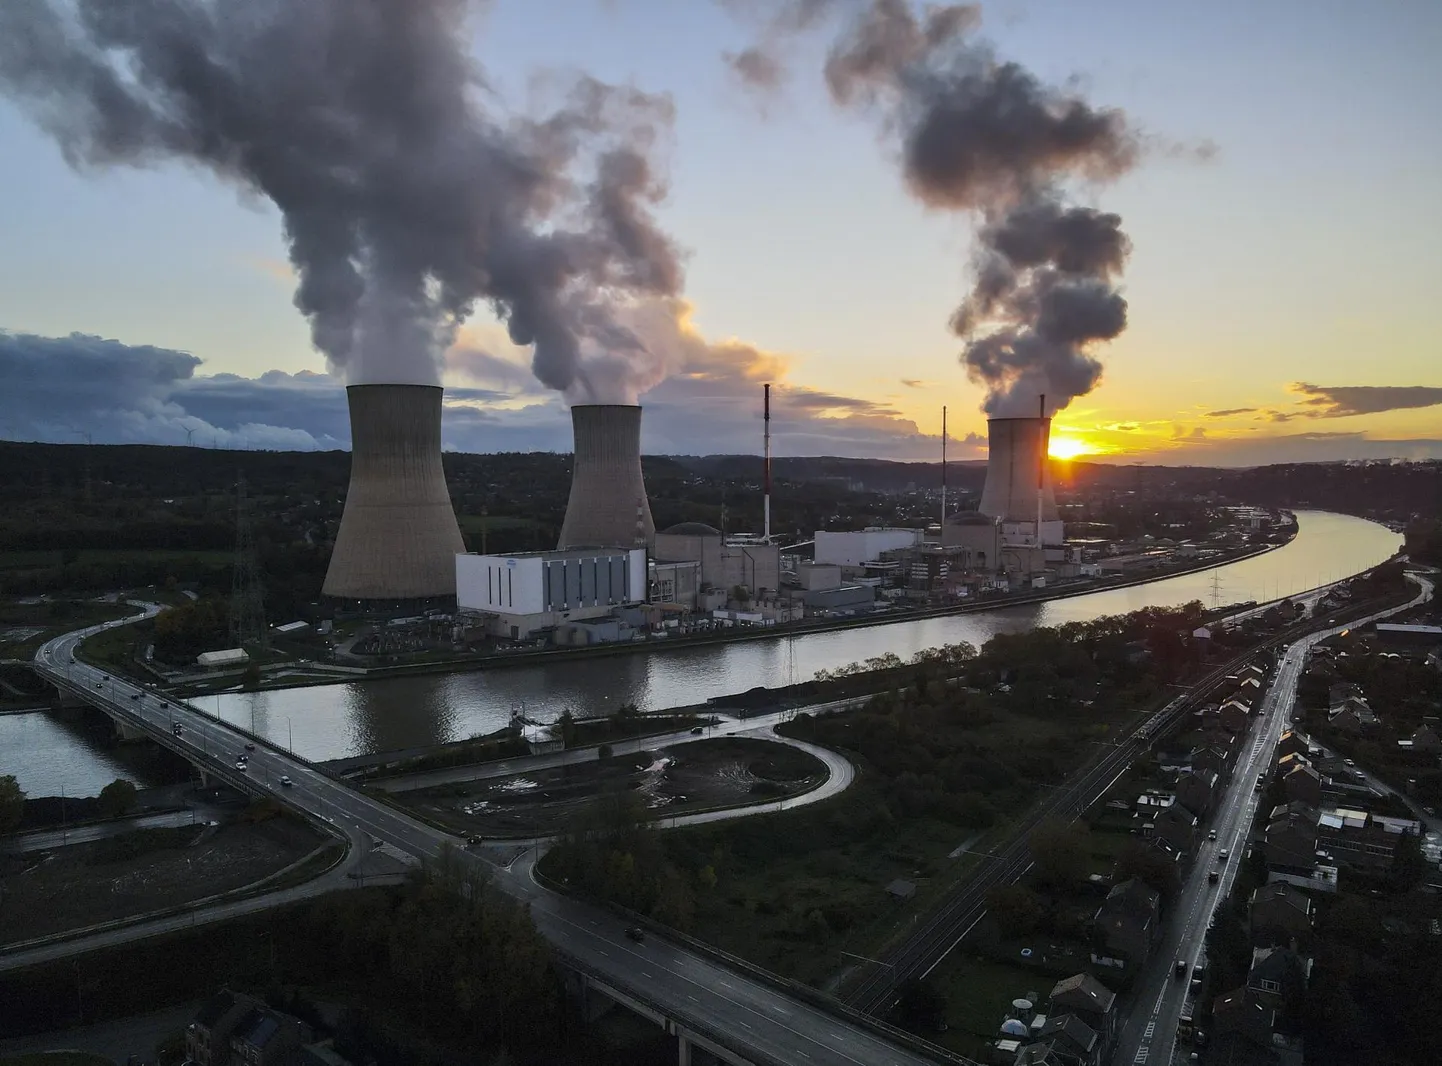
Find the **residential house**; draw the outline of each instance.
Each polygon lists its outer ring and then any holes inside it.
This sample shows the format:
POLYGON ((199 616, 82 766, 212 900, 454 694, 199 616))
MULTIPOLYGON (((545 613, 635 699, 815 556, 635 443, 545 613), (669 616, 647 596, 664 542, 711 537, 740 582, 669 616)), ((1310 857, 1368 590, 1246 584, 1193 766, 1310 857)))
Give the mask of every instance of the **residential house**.
POLYGON ((1328 851, 1338 863, 1363 871, 1382 872, 1390 866, 1398 842, 1403 834, 1421 835, 1421 825, 1415 820, 1386 817, 1348 808, 1334 808, 1320 813, 1317 820, 1318 846, 1328 851))
POLYGON ((1120 959, 1133 966, 1140 966, 1150 954, 1160 930, 1160 895, 1138 880, 1130 879, 1114 886, 1093 919, 1093 931, 1097 944, 1108 957, 1120 959))
POLYGON ((1193 771, 1210 771, 1216 773, 1219 779, 1225 778, 1231 767, 1233 754, 1237 747, 1232 741, 1231 737, 1227 736, 1224 743, 1207 744, 1194 750, 1192 754, 1191 763, 1193 771))
POLYGON ((1100 1035, 1073 1013, 1060 1015, 1049 1015, 1041 1029, 1037 1042, 1050 1045, 1063 1061, 1071 1066, 1103 1066, 1102 1041, 1100 1035))
POLYGON ((1312 967, 1312 961, 1285 947, 1260 947, 1254 949, 1247 981, 1247 991, 1264 1007, 1282 1012, 1287 1004, 1298 1004, 1304 996, 1312 967))
POLYGON ((1247 728, 1250 715, 1249 706, 1234 698, 1223 703, 1219 708, 1218 715, 1221 726, 1228 732, 1235 735, 1244 732, 1247 728))
POLYGON ((188 1058, 200 1066, 225 1066, 229 1061, 229 1046, 231 1035, 237 1024, 255 1008, 258 1002, 250 997, 225 990, 213 995, 203 1003, 185 1033, 186 1053, 188 1058))
POLYGON ((1288 868, 1310 870, 1315 864, 1318 845, 1317 815, 1315 810, 1300 804, 1290 804, 1272 811, 1262 846, 1269 868, 1288 868))
POLYGON ((1176 784, 1176 800, 1189 810, 1200 816, 1207 814, 1211 807, 1218 788, 1219 777, 1215 771, 1205 770, 1193 770, 1178 777, 1176 784))
POLYGON ((1249 907, 1249 925, 1254 939, 1276 942, 1286 942, 1306 935, 1312 928, 1314 907, 1308 896, 1287 884, 1267 884, 1253 891, 1249 907))
POLYGON ((1109 1055, 1116 1038, 1118 1015, 1115 1005, 1116 995, 1092 975, 1083 973, 1059 981, 1051 990, 1048 1008, 1048 1016, 1070 1014, 1079 1018, 1101 1037, 1102 1057, 1109 1055))
POLYGON ((1288 800, 1315 805, 1320 805, 1322 801, 1322 777, 1311 765, 1294 765, 1281 779, 1284 792, 1288 800))
MULTIPOLYGON (((1015 1066, 1072 1066, 1066 1063, 1051 1044, 1034 1043, 1022 1046, 1016 1051, 1015 1066)), ((998 1044, 1007 1043, 1011 1042, 1005 1041, 998 1044)))
POLYGON ((1188 859, 1194 853, 1200 833, 1198 816, 1179 802, 1175 802, 1155 816, 1153 820, 1153 835, 1165 842, 1188 859))
POLYGON ((263 1007, 255 1007, 236 1024, 229 1041, 231 1062, 239 1066, 281 1066, 282 1060, 290 1052, 311 1041, 313 1035, 308 1026, 291 1016, 263 1007))
POLYGON ((1354 698, 1361 699, 1363 695, 1361 689, 1353 683, 1335 682, 1329 688, 1328 708, 1334 708, 1339 706, 1349 699, 1354 698))
POLYGON ((1328 715, 1328 724, 1337 731, 1351 735, 1357 735, 1374 730, 1379 724, 1379 719, 1364 700, 1356 697, 1349 697, 1348 699, 1330 709, 1328 715))
POLYGON ((1262 691, 1262 682, 1257 676, 1244 676, 1236 691, 1236 698, 1250 706, 1254 706, 1262 691))
POLYGON ((1314 765, 1312 761, 1305 753, 1292 752, 1278 756, 1276 767, 1276 774, 1278 778, 1284 777, 1286 773, 1298 766, 1314 765))
POLYGON ((1306 756, 1311 748, 1308 738, 1294 730, 1287 730, 1280 736, 1276 749, 1278 759, 1293 754, 1306 756))
POLYGON ((1244 986, 1216 998, 1213 1004, 1211 1046, 1207 1060, 1247 1066, 1274 1066, 1278 1061, 1273 1045, 1276 1011, 1260 1003, 1244 986))
POLYGON ((1259 683, 1265 680, 1266 672, 1262 667, 1256 664, 1250 664, 1238 674, 1240 680, 1244 682, 1248 680, 1255 680, 1259 683))

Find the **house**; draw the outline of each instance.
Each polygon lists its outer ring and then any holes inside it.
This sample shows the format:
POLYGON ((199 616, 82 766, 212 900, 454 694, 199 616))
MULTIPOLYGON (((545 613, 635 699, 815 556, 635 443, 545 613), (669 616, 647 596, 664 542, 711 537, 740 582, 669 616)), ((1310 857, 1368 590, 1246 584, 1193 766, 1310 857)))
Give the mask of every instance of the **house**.
POLYGON ((1318 842, 1317 819, 1315 809, 1309 809, 1302 805, 1290 805, 1274 810, 1266 831, 1262 847, 1269 868, 1290 868, 1310 870, 1315 865, 1318 842))
POLYGON ((1252 1065, 1275 1064, 1278 1060, 1273 1050, 1276 1011, 1262 1004, 1243 986, 1214 999, 1213 1005, 1210 1061, 1252 1065))
POLYGON ((1244 676, 1236 691, 1236 698, 1250 706, 1254 705, 1262 690, 1262 681, 1256 676, 1244 676))
POLYGON ((1285 947, 1254 948, 1247 983, 1247 991, 1261 1006, 1281 1012, 1286 1005, 1299 1003, 1305 992, 1312 968, 1312 961, 1285 947))
POLYGON ((1038 1043, 1050 1045, 1063 1062, 1080 1066, 1101 1066, 1103 1061, 1101 1036, 1074 1014, 1048 1015, 1039 1033, 1038 1043))
POLYGON ((229 1040, 230 1062, 240 1066, 280 1066, 284 1057, 290 1052, 311 1041, 313 1035, 308 1026, 291 1016, 263 1007, 254 1007, 236 1025, 229 1040))
POLYGON ((1160 895, 1138 880, 1132 879, 1114 885, 1093 920, 1093 933, 1098 945, 1109 957, 1118 958, 1138 967, 1148 957, 1159 933, 1160 921, 1160 895))
POLYGON ((1280 883, 1266 885, 1253 891, 1250 901, 1248 916, 1251 933, 1254 939, 1286 942, 1307 934, 1312 928, 1314 907, 1310 898, 1290 885, 1280 883))
POLYGON ((1306 756, 1310 749, 1309 739, 1294 730, 1287 730, 1280 736, 1276 749, 1278 759, 1293 754, 1306 756))
POLYGON ((1363 695, 1361 689, 1355 684, 1343 682, 1336 682, 1329 687, 1328 708, 1336 708, 1349 699, 1354 698, 1361 699, 1363 695))
POLYGON ((1192 771, 1210 771, 1216 773, 1220 779, 1225 777, 1231 766, 1232 758, 1236 745, 1232 743, 1232 738, 1227 736, 1224 743, 1208 744, 1194 750, 1191 757, 1192 771))
POLYGON ((1078 1017, 1100 1036, 1103 1057, 1109 1054, 1116 1038, 1118 1012, 1114 1008, 1116 995, 1093 976, 1083 973, 1059 981, 1051 990, 1048 1008, 1048 1016, 1068 1014, 1078 1017))
POLYGON ((1254 680, 1260 683, 1265 680, 1266 671, 1260 666, 1254 663, 1247 666, 1241 670, 1238 676, 1244 682, 1250 680, 1254 680))
POLYGON ((1176 786, 1176 800, 1189 810, 1203 817, 1210 809, 1217 790, 1219 777, 1215 771, 1205 770, 1195 770, 1178 776, 1176 786))
POLYGON ((257 1001, 249 997, 224 990, 204 1002, 185 1032, 186 1056, 200 1066, 225 1066, 230 1060, 230 1038, 237 1024, 255 1008, 257 1001))
POLYGON ((1373 730, 1379 725, 1379 719, 1364 700, 1356 697, 1350 697, 1342 703, 1331 708, 1328 714, 1328 723, 1335 730, 1351 735, 1356 735, 1373 730))
POLYGON ((1222 727, 1232 734, 1238 734, 1244 732, 1247 728, 1250 713, 1249 706, 1234 698, 1222 704, 1218 711, 1218 717, 1222 727))
POLYGON ((1404 834, 1421 835, 1421 824, 1415 820, 1385 817, 1358 810, 1340 807, 1320 812, 1317 821, 1317 845, 1329 852, 1337 862, 1358 870, 1381 872, 1389 867, 1398 842, 1404 834))
POLYGON ((1297 766, 1308 766, 1313 765, 1312 760, 1304 753, 1291 752, 1280 756, 1277 761, 1276 768, 1276 775, 1279 779, 1283 777, 1297 766))
POLYGON ((1154 835, 1164 841, 1183 855, 1189 857, 1194 853, 1199 833, 1199 821, 1197 815, 1177 801, 1156 815, 1154 819, 1154 835))
POLYGON ((1320 805, 1322 801, 1322 777, 1311 765, 1295 765, 1281 779, 1284 792, 1289 801, 1301 802, 1313 805, 1320 805))

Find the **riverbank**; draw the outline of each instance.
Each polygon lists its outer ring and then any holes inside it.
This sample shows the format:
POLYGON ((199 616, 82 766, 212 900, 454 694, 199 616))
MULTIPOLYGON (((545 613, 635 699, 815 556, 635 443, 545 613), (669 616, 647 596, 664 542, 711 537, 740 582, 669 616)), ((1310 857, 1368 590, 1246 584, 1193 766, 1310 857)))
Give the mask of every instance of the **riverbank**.
MULTIPOLYGON (((1201 562, 1154 571, 1136 577, 1098 582, 1077 580, 1063 585, 1024 593, 990 596, 970 602, 874 613, 858 617, 804 621, 779 626, 736 628, 681 637, 475 656, 463 656, 369 668, 340 667, 345 673, 298 677, 290 666, 282 683, 270 684, 265 677, 252 691, 276 691, 409 676, 501 670, 569 662, 597 660, 661 652, 702 649, 711 646, 783 639, 863 628, 888 626, 1030 605, 1131 588, 1228 566, 1286 547, 1296 538, 1300 527, 1294 523, 1286 539, 1201 562)), ((216 692, 209 686, 181 685, 170 691, 179 698, 190 699, 216 692)))

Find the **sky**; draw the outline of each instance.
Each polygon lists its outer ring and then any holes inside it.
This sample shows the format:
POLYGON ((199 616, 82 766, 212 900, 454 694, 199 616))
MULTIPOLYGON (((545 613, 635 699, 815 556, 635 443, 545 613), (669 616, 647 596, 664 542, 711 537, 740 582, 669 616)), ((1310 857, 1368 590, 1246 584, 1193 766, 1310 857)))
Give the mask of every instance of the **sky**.
MULTIPOLYGON (((1121 109, 1147 146, 1139 163, 1116 180, 1071 189, 1078 202, 1120 215, 1133 248, 1120 284, 1129 328, 1094 351, 1104 367, 1100 383, 1055 416, 1053 453, 1122 462, 1218 465, 1393 457, 1442 459, 1442 125, 1435 120, 1442 89, 1442 5, 1432 0, 1209 2, 1035 0, 982 5, 980 36, 1048 84, 1066 87, 1096 106, 1121 109)), ((835 34, 823 29, 787 43, 787 81, 764 94, 744 84, 724 58, 758 41, 758 21, 736 11, 765 1, 496 0, 469 37, 492 98, 518 113, 540 109, 575 72, 665 95, 674 116, 651 153, 666 185, 654 219, 679 250, 685 287, 664 297, 645 335, 664 347, 668 376, 644 392, 643 447, 653 453, 759 452, 761 382, 774 381, 773 430, 776 454, 936 458, 945 405, 955 459, 985 456, 985 389, 967 377, 948 320, 971 286, 978 241, 974 217, 927 207, 907 192, 896 139, 871 118, 830 100, 820 71, 835 34)), ((73 169, 26 109, 0 96, 0 437, 19 440, 132 441, 258 448, 346 447, 345 397, 291 299, 296 284, 276 207, 193 163, 73 169)), ((537 381, 521 348, 482 303, 444 353, 447 446, 470 452, 569 448, 567 395, 537 381)))

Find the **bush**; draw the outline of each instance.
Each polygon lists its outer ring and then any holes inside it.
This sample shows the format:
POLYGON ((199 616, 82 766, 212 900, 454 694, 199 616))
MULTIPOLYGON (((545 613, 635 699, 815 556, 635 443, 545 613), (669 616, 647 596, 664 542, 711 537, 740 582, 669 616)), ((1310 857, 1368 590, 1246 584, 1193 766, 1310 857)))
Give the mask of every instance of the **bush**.
POLYGON ((105 818, 117 818, 126 815, 135 807, 138 793, 135 785, 127 779, 117 779, 104 787, 98 797, 101 816, 105 818))

